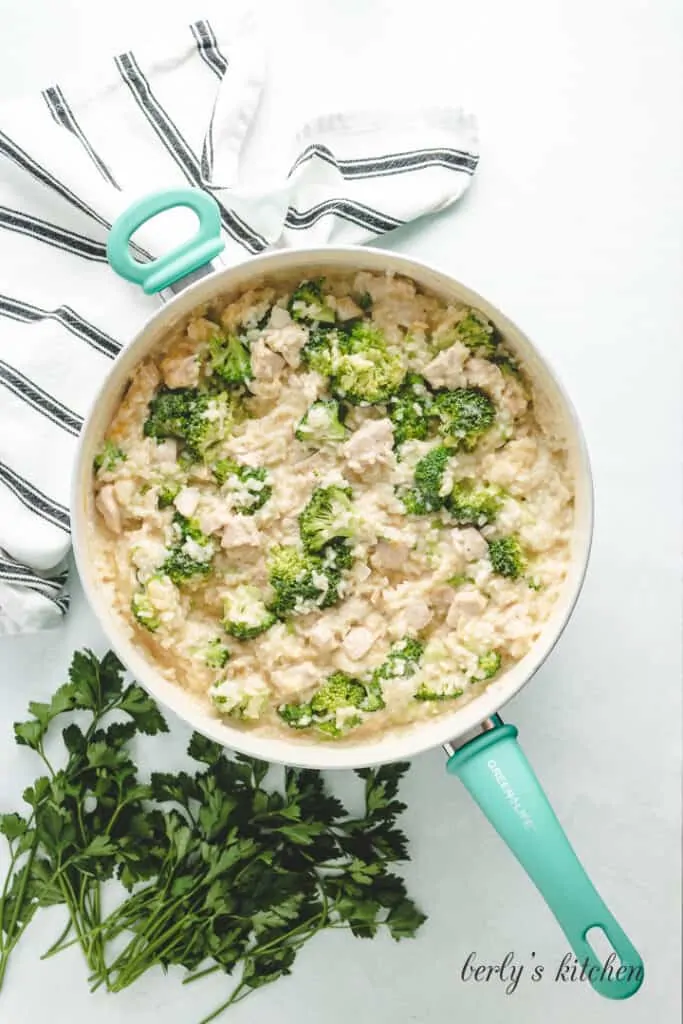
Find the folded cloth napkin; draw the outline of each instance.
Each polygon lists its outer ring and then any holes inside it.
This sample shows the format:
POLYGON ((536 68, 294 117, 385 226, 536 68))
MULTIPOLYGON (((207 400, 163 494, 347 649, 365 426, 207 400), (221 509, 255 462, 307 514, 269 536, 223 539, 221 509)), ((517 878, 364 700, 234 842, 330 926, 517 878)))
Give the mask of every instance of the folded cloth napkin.
MULTIPOLYGON (((267 78, 257 34, 248 28, 224 34, 202 19, 165 40, 164 52, 139 49, 116 56, 108 69, 85 81, 49 87, 40 95, 0 108, 0 635, 57 626, 68 608, 66 563, 69 549, 69 486, 77 437, 94 392, 122 346, 163 302, 118 279, 106 263, 106 234, 114 218, 140 194, 171 186, 190 185, 205 189, 219 201, 226 249, 216 262, 230 264, 270 248, 366 241, 421 215, 447 208, 465 192, 479 162, 475 120, 458 109, 430 108, 414 112, 340 113, 310 121, 295 137, 289 162, 268 183, 246 185, 242 167, 247 134, 258 130, 257 109, 267 78)), ((174 211, 141 230, 140 243, 151 255, 160 255, 179 234, 174 211)))

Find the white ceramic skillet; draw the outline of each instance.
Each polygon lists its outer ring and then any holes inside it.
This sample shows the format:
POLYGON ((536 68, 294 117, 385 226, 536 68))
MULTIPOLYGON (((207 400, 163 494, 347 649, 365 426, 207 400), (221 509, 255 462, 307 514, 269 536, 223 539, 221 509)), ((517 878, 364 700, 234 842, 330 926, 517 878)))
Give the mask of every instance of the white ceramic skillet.
POLYGON ((129 208, 112 226, 107 251, 114 270, 151 293, 173 286, 176 296, 154 315, 121 353, 100 390, 82 432, 73 486, 72 515, 74 551, 86 595, 114 649, 140 682, 155 697, 197 730, 226 746, 265 760, 322 769, 359 767, 406 758, 441 744, 449 756, 448 771, 458 775, 535 883, 558 920, 587 979, 598 993, 613 999, 625 999, 640 989, 644 969, 639 955, 594 888, 567 839, 519 745, 515 726, 504 724, 497 712, 530 680, 558 640, 575 605, 586 570, 592 535, 592 486, 588 456, 577 418, 569 399, 548 364, 524 334, 486 300, 438 270, 408 258, 383 251, 357 247, 276 252, 250 259, 232 268, 216 271, 209 264, 222 248, 218 210, 211 197, 197 190, 173 190, 144 198, 129 208), (137 364, 194 308, 218 296, 229 299, 266 278, 359 269, 404 274, 427 291, 447 301, 459 300, 480 310, 494 323, 534 384, 535 391, 551 403, 555 419, 568 444, 575 483, 575 523, 570 567, 562 593, 532 650, 470 703, 449 713, 365 740, 346 739, 342 744, 270 737, 244 730, 213 714, 209 707, 167 681, 133 643, 118 622, 97 579, 91 554, 94 517, 92 486, 92 461, 137 364), (200 219, 197 235, 175 251, 149 264, 134 261, 129 246, 131 235, 150 217, 176 206, 190 207, 200 219), (602 931, 616 955, 611 962, 597 956, 586 936, 594 928, 602 931))

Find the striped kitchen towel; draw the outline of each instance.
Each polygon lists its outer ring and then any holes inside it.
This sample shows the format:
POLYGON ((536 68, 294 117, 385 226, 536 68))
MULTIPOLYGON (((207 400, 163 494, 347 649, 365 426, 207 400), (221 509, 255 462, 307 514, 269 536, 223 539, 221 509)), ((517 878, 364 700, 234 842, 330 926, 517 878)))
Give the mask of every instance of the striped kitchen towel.
MULTIPOLYGON (((458 109, 430 108, 411 113, 339 113, 310 121, 294 139, 291 154, 260 183, 244 182, 243 151, 247 134, 258 132, 257 110, 263 89, 277 87, 267 77, 257 34, 246 25, 235 31, 215 31, 205 19, 166 37, 163 52, 142 47, 115 57, 108 68, 85 81, 52 86, 37 96, 0 107, 0 635, 56 626, 68 608, 69 486, 76 441, 93 393, 123 345, 162 301, 119 279, 107 266, 105 244, 111 221, 134 199, 151 190, 187 184, 205 189, 219 201, 226 248, 217 262, 230 264, 273 247, 363 242, 427 213, 445 209, 464 193, 479 162, 475 121, 458 109)), ((140 245, 157 256, 187 228, 174 211, 140 231, 140 245)))

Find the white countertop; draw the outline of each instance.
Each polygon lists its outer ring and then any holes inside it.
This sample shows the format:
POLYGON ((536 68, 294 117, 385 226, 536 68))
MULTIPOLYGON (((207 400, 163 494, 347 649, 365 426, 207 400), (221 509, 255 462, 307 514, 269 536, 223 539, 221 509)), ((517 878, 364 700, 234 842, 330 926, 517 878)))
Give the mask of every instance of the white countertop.
MULTIPOLYGON (((282 109, 284 100, 332 106, 348 95, 372 94, 368 105, 420 97, 468 105, 479 114, 482 138, 481 169, 465 202, 442 217, 401 232, 385 243, 437 264, 491 299, 527 331, 557 368, 582 417, 593 462, 597 501, 595 543, 586 586, 570 625, 548 663, 506 712, 589 873, 646 962, 646 981, 639 995, 624 1004, 603 1001, 586 984, 530 983, 530 968, 510 996, 499 982, 462 982, 459 972, 469 952, 493 964, 510 952, 528 966, 533 951, 550 976, 567 944, 540 897, 456 780, 446 777, 441 751, 417 757, 404 790, 411 807, 403 821, 413 843, 408 885, 430 916, 415 942, 361 942, 339 932, 312 942, 290 977, 256 994, 225 1018, 237 1024, 271 1018, 282 1024, 343 1024, 351 1015, 360 1024, 435 1024, 451 1017, 474 1024, 576 1024, 674 1023, 680 1019, 680 489, 683 149, 679 101, 683 93, 683 9, 673 0, 571 0, 420 0, 420 4, 387 0, 258 0, 282 109)), ((216 12, 218 0, 120 0, 108 5, 71 0, 0 0, 0 98, 48 85, 84 61, 125 49, 168 19, 184 22, 216 12)), ((226 985, 213 979, 187 989, 158 973, 120 996, 89 995, 77 953, 40 964, 38 957, 58 928, 52 917, 30 931, 13 959, 0 1002, 2 1024, 113 1024, 192 1023, 219 1002, 226 985)), ((62 681, 73 649, 86 645, 104 650, 102 634, 77 592, 68 622, 59 632, 1 642, 0 808, 10 810, 35 766, 10 740, 10 723, 62 681)), ((182 747, 188 733, 178 724, 169 743, 182 747)))

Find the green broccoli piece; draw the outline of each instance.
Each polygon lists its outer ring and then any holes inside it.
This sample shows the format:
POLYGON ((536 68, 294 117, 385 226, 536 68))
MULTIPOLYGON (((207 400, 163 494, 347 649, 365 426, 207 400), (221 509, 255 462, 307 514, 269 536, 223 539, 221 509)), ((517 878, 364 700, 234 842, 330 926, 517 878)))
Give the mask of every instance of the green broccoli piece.
POLYGON ((330 675, 313 696, 310 702, 312 713, 318 718, 324 718, 342 708, 349 707, 360 708, 366 696, 365 688, 360 681, 340 671, 330 675))
POLYGON ((157 504, 159 509, 163 509, 171 506, 181 489, 181 484, 174 482, 169 482, 160 486, 157 497, 157 504))
POLYGON ((353 516, 352 493, 350 489, 332 485, 315 489, 309 501, 299 516, 300 535, 305 550, 314 553, 320 552, 333 538, 349 537, 353 535, 355 526, 353 516))
POLYGON ((208 365, 212 374, 216 375, 225 383, 231 385, 240 385, 251 379, 253 375, 249 348, 245 341, 230 333, 225 337, 220 334, 216 334, 209 340, 209 350, 208 365))
POLYGON ((238 476, 240 468, 239 464, 231 459, 224 458, 218 460, 212 464, 211 471, 218 485, 221 486, 232 476, 238 476))
POLYGON ((480 357, 489 359, 496 354, 500 340, 499 332, 480 312, 474 309, 470 309, 464 318, 454 325, 454 340, 460 341, 476 355, 480 357))
POLYGON ((410 373, 406 377, 397 394, 388 400, 387 411, 393 425, 394 446, 398 447, 407 440, 424 440, 429 436, 431 421, 432 394, 426 381, 419 375, 410 373))
POLYGON ((478 388, 459 388, 452 391, 442 391, 435 396, 433 407, 441 422, 440 432, 445 439, 468 451, 473 450, 482 434, 488 430, 493 423, 495 415, 495 407, 487 393, 478 388))
POLYGON ((320 551, 320 568, 327 580, 327 588, 320 604, 320 608, 327 608, 337 603, 341 597, 341 588, 344 572, 352 567, 354 559, 350 547, 343 538, 335 538, 320 551))
POLYGON ((213 444, 225 439, 236 417, 229 397, 224 391, 211 394, 196 389, 184 388, 172 390, 161 387, 149 404, 149 415, 143 426, 144 436, 162 440, 173 437, 185 445, 184 455, 191 461, 201 461, 213 444))
POLYGON ((437 685, 432 685, 422 682, 413 696, 415 700, 426 701, 441 701, 455 699, 463 695, 463 689, 457 686, 452 681, 444 680, 437 685))
POLYGON ((278 713, 285 723, 292 728, 299 729, 307 728, 313 724, 313 717, 310 703, 301 703, 299 704, 285 704, 278 707, 278 713))
POLYGON ((301 351, 301 357, 304 364, 310 369, 326 377, 331 376, 340 354, 340 341, 342 336, 340 332, 334 329, 319 329, 312 328, 309 332, 309 337, 301 351))
POLYGON ((365 405, 383 403, 397 393, 407 373, 399 354, 389 352, 383 332, 365 322, 357 322, 352 326, 351 331, 339 337, 339 356, 333 359, 330 388, 336 396, 354 404, 365 405))
POLYGON ((481 681, 493 678, 499 670, 501 665, 501 657, 499 653, 493 650, 480 655, 478 659, 478 668, 472 681, 481 681))
POLYGON ((161 567, 160 572, 168 576, 177 586, 209 574, 211 570, 211 563, 214 553, 214 544, 201 530, 196 520, 187 518, 176 512, 173 521, 173 527, 175 542, 169 554, 161 567))
POLYGON ((415 638, 405 638, 393 644, 385 660, 372 674, 369 681, 365 683, 367 692, 362 709, 368 711, 376 711, 385 707, 383 692, 383 686, 387 681, 408 678, 417 671, 425 646, 415 638))
POLYGON ((513 536, 509 536, 496 539, 488 542, 490 560, 494 572, 502 576, 512 579, 517 579, 522 575, 526 567, 526 560, 518 539, 513 536))
POLYGON ((502 505, 501 493, 498 488, 491 486, 478 486, 470 480, 460 480, 455 482, 451 494, 447 497, 446 502, 448 509, 455 520, 460 526, 471 525, 480 527, 487 524, 495 519, 502 505))
POLYGON ((304 280, 293 292, 288 305, 288 309, 293 319, 308 324, 317 322, 322 323, 334 323, 336 319, 335 311, 325 303, 322 291, 324 284, 324 277, 313 280, 304 280))
POLYGON ((415 486, 432 502, 435 508, 439 508, 444 503, 440 493, 443 485, 445 472, 452 452, 444 446, 437 446, 429 451, 415 466, 414 477, 415 486))
POLYGON ((216 637, 207 642, 203 650, 203 654, 204 662, 207 667, 218 670, 224 668, 231 656, 229 649, 225 646, 220 638, 216 637))
POLYGON ((403 491, 399 490, 398 494, 407 512, 414 515, 423 515, 432 513, 442 508, 445 500, 441 493, 445 473, 452 451, 444 446, 437 446, 429 451, 416 465, 414 475, 414 486, 403 491))
POLYGON ((141 590, 134 594, 131 601, 131 612, 138 623, 150 632, 154 632, 160 627, 160 619, 158 611, 153 604, 149 596, 145 590, 141 590))
POLYGON ((393 644, 384 662, 373 674, 373 679, 384 680, 409 677, 415 674, 419 666, 424 650, 424 644, 415 638, 405 638, 393 644))
POLYGON ((223 628, 231 635, 241 641, 251 640, 267 630, 276 622, 276 616, 267 608, 260 590, 256 587, 245 585, 241 585, 236 587, 224 600, 223 628))
POLYGON ((378 703, 371 683, 367 684, 342 672, 335 672, 317 689, 310 701, 299 704, 283 704, 278 709, 278 714, 289 725, 294 728, 306 728, 312 725, 322 732, 337 738, 361 723, 363 719, 362 712, 371 712, 384 707, 384 702, 378 703))
POLYGON ((269 692, 267 684, 262 680, 251 677, 243 680, 233 679, 224 679, 213 686, 209 691, 213 704, 222 715, 227 715, 241 720, 252 721, 259 719, 269 705, 269 692))
POLYGON ((93 467, 95 472, 102 470, 109 472, 113 470, 118 463, 127 460, 127 454, 116 444, 110 440, 105 440, 102 449, 95 457, 93 461, 93 467))
POLYGON ((344 440, 348 433, 347 429, 340 420, 340 408, 338 402, 333 399, 321 399, 313 403, 299 422, 295 432, 296 439, 317 448, 328 442, 339 442, 344 440))
POLYGON ((435 510, 430 500, 423 495, 417 488, 409 488, 407 489, 399 489, 397 493, 403 505, 406 512, 411 515, 427 515, 435 510))
POLYGON ((229 482, 229 487, 235 508, 235 512, 244 515, 252 515, 268 501, 272 494, 268 471, 263 467, 254 467, 241 465, 229 459, 221 459, 212 464, 212 472, 220 487, 229 482))
POLYGON ((275 595, 269 606, 271 611, 280 619, 290 614, 301 614, 309 611, 312 604, 318 606, 327 594, 327 579, 323 571, 320 559, 292 546, 280 546, 271 550, 268 557, 267 565, 270 583, 275 595))
POLYGON ((355 300, 357 304, 363 311, 367 312, 371 310, 373 305, 373 301, 372 297, 369 292, 366 291, 360 295, 355 300))

